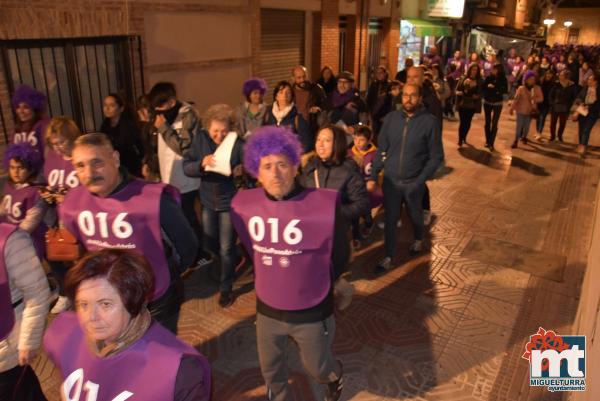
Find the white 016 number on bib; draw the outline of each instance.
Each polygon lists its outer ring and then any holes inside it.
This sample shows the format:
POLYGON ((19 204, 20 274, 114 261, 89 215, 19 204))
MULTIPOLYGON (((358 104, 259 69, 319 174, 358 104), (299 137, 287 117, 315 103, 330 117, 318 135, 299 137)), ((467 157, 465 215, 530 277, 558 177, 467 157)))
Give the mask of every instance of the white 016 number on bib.
POLYGON ((20 218, 22 213, 20 208, 22 204, 21 202, 17 202, 13 204, 12 203, 12 199, 11 195, 6 195, 3 200, 2 207, 5 213, 16 219, 20 218))
MULTIPOLYGON (((101 238, 109 238, 109 231, 108 213, 104 212, 98 212, 94 215, 90 210, 84 210, 78 214, 78 225, 82 233, 89 237, 95 236, 97 229, 101 238)), ((129 215, 125 212, 121 212, 111 221, 110 227, 113 235, 120 239, 125 239, 130 237, 133 233, 133 228, 131 224, 124 219, 129 215)))
MULTIPOLYGON (((296 245, 302 241, 303 235, 302 231, 297 226, 300 221, 299 219, 292 219, 285 227, 282 233, 283 241, 289 245, 296 245)), ((266 226, 263 218, 259 216, 252 216, 248 222, 248 227, 249 233, 252 239, 257 242, 262 241, 265 237, 266 226)), ((270 228, 270 242, 275 244, 279 242, 279 218, 268 218, 267 223, 270 228)))
POLYGON ((32 131, 28 133, 24 132, 19 133, 15 133, 14 138, 14 143, 16 144, 24 142, 28 142, 32 146, 36 146, 38 143, 38 139, 37 139, 35 131, 32 131))
MULTIPOLYGON (((99 384, 87 380, 84 384, 84 372, 82 368, 79 368, 71 373, 64 381, 62 387, 63 396, 66 401, 81 401, 82 388, 87 394, 84 399, 86 401, 96 401, 98 396, 99 388, 99 384)), ((123 391, 111 401, 124 401, 133 396, 133 393, 129 391, 123 391)))
POLYGON ((65 180, 65 170, 54 169, 49 172, 48 178, 48 182, 49 186, 53 187, 65 185, 71 188, 77 187, 79 184, 79 180, 76 174, 76 171, 71 171, 67 176, 65 180))

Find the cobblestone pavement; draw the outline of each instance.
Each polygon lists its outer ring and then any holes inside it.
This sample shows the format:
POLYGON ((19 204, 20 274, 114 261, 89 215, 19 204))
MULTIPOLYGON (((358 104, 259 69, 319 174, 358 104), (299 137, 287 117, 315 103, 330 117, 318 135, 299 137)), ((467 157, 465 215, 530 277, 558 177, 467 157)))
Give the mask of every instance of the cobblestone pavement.
MULTIPOLYGON (((427 253, 411 260, 407 253, 411 232, 406 215, 399 239, 396 268, 383 277, 374 278, 370 273, 374 264, 382 255, 382 231, 376 228, 371 240, 365 242, 356 254, 352 268, 357 295, 350 308, 336 316, 335 352, 343 363, 347 381, 342 400, 557 400, 562 396, 528 386, 528 362, 521 358, 525 344, 540 326, 570 335, 577 306, 589 242, 595 196, 600 174, 600 147, 592 147, 590 156, 582 160, 574 153, 577 125, 569 121, 564 144, 548 143, 548 126, 545 131, 545 139, 511 150, 515 124, 504 111, 500 123, 500 134, 493 154, 484 148, 483 115, 476 115, 466 146, 457 150, 457 122, 444 122, 445 176, 430 182, 434 219, 431 226, 427 253)), ((250 287, 242 287, 233 307, 222 311, 217 304, 217 288, 206 271, 197 271, 186 280, 186 298, 179 324, 180 338, 196 347, 211 360, 214 375, 215 401, 265 400, 265 387, 259 370, 255 340, 255 293, 250 287)), ((323 400, 322 388, 304 374, 296 352, 289 355, 291 381, 297 401, 323 400)), ((42 355, 34 364, 50 400, 58 400, 58 377, 52 364, 42 355)), ((598 123, 592 135, 592 144, 600 145, 600 128, 598 123)))

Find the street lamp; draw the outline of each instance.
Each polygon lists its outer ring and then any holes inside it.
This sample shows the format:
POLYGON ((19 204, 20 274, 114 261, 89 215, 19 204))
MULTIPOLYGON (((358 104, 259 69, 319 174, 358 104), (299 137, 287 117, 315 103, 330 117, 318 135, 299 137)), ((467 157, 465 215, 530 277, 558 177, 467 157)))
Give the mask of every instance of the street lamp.
POLYGON ((551 18, 548 18, 543 20, 543 24, 546 25, 546 42, 547 40, 550 27, 551 26, 556 23, 555 19, 551 18))

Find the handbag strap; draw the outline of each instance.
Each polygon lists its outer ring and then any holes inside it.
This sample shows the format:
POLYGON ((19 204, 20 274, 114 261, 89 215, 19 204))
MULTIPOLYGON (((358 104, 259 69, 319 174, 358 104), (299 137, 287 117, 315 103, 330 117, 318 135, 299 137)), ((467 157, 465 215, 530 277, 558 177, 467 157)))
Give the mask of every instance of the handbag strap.
POLYGON ((319 176, 318 175, 317 169, 316 168, 313 172, 316 188, 320 188, 319 176))

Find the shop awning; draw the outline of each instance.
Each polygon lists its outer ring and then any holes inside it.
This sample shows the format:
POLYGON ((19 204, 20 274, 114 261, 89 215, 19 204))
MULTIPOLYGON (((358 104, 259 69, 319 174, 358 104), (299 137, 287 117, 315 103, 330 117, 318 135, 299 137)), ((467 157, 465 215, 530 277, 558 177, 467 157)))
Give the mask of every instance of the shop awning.
POLYGON ((438 37, 443 36, 452 36, 452 27, 442 22, 422 20, 420 19, 407 19, 405 20, 411 24, 415 27, 415 32, 416 36, 434 36, 438 37))

